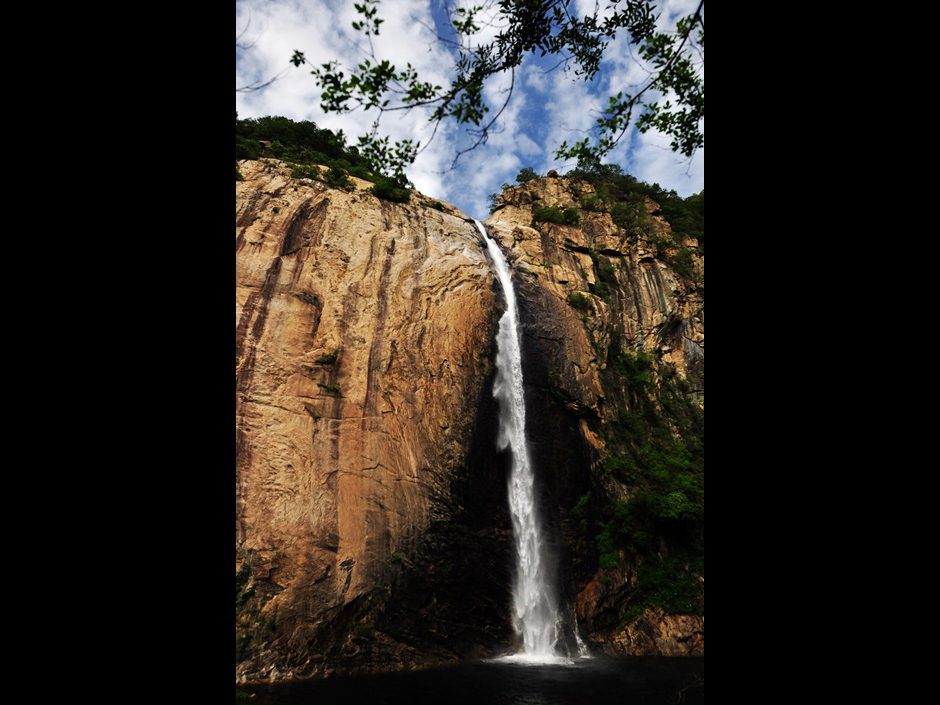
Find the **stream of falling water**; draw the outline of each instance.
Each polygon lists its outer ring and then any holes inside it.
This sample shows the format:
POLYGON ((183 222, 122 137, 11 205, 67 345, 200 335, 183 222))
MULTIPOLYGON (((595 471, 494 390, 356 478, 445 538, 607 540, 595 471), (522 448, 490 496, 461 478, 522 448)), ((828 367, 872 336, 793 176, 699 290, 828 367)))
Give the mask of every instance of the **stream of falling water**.
POLYGON ((535 499, 535 481, 526 436, 521 344, 521 328, 509 263, 495 240, 489 237, 482 223, 475 221, 484 238, 505 296, 507 307, 498 324, 496 370, 494 394, 499 403, 499 428, 497 445, 500 450, 508 448, 511 454, 511 469, 509 483, 509 500, 516 553, 513 597, 514 625, 521 642, 521 652, 513 658, 539 662, 556 660, 555 647, 558 613, 554 592, 554 576, 549 575, 541 527, 535 499))

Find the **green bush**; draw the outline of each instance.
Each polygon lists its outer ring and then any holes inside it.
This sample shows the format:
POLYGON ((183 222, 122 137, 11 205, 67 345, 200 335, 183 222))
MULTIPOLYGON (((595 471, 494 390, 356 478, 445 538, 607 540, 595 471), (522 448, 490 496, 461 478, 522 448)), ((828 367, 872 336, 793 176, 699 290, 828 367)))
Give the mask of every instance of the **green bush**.
POLYGON ((646 221, 645 215, 646 211, 642 203, 642 197, 636 194, 629 194, 627 202, 617 202, 610 210, 611 217, 615 225, 623 229, 628 230, 634 227, 642 226, 646 221))
POLYGON ((532 180, 540 178, 539 174, 529 167, 524 167, 519 173, 516 178, 517 182, 521 184, 532 180))
POLYGON ((654 362, 656 358, 652 353, 628 350, 624 350, 617 360, 618 365, 617 368, 621 375, 634 385, 650 385, 654 362))
POLYGON ((259 142, 237 135, 236 136, 236 160, 248 159, 253 160, 259 159, 262 153, 262 146, 259 142))
MULTIPOLYGON (((308 121, 296 122, 284 117, 272 116, 239 120, 236 112, 236 159, 259 159, 264 154, 303 167, 308 167, 310 172, 303 177, 319 180, 339 188, 350 188, 354 185, 349 180, 347 174, 370 181, 375 181, 374 168, 367 158, 359 152, 357 147, 346 145, 342 130, 336 133, 308 121), (320 165, 330 169, 322 176, 313 170, 314 165, 320 165), (262 140, 270 145, 265 151, 261 144, 262 140)), ((401 194, 393 194, 400 199, 401 194)))
POLYGON ((694 266, 693 253, 688 247, 682 247, 671 259, 674 269, 680 276, 691 277, 694 275, 694 266))
POLYGON ((318 181, 323 179, 322 178, 319 167, 310 165, 292 165, 291 170, 291 177, 297 179, 307 178, 318 181))
POLYGON ((370 181, 374 183, 376 181, 376 177, 363 165, 359 164, 360 165, 355 165, 348 168, 348 173, 351 175, 364 180, 370 181))
POLYGON ((336 360, 338 356, 338 351, 333 351, 335 352, 325 354, 314 361, 318 364, 327 365, 333 364, 336 360))
POLYGON ((595 186, 597 197, 585 196, 583 203, 585 210, 599 209, 601 200, 612 204, 609 209, 614 222, 624 230, 636 227, 642 227, 647 219, 643 196, 648 196, 660 205, 662 215, 670 224, 677 246, 685 238, 691 238, 697 241, 699 253, 704 254, 704 191, 685 198, 680 198, 675 191, 662 188, 659 184, 648 184, 624 173, 620 166, 612 164, 594 164, 582 165, 579 161, 579 167, 564 176, 569 179, 587 181, 595 186))
POLYGON ((584 539, 590 542, 600 573, 618 568, 622 561, 637 571, 637 590, 631 595, 629 608, 620 615, 623 623, 634 621, 646 607, 658 606, 673 614, 701 614, 703 610, 704 544, 704 420, 694 406, 684 404, 668 366, 652 353, 618 346, 607 361, 611 384, 624 390, 622 400, 610 399, 613 413, 609 415, 605 437, 611 454, 603 462, 610 481, 623 484, 627 499, 597 497, 593 503, 580 505, 571 517, 581 525, 584 539))
POLYGON ((238 119, 236 113, 236 136, 255 142, 263 140, 271 142, 272 156, 290 161, 301 163, 326 163, 323 158, 334 160, 342 159, 347 162, 345 168, 366 162, 355 147, 347 147, 342 131, 335 133, 327 129, 319 128, 315 123, 308 121, 296 122, 285 117, 275 116, 256 118, 238 119))
POLYGON ((379 176, 375 178, 375 184, 370 188, 371 192, 379 198, 395 202, 405 203, 409 202, 411 195, 411 191, 401 186, 393 179, 387 177, 379 176))
POLYGON ((678 614, 704 614, 699 602, 702 595, 703 587, 697 576, 704 575, 704 556, 676 556, 665 559, 661 557, 649 555, 640 565, 637 572, 640 590, 647 596, 646 605, 660 605, 667 613, 678 614))
POLYGON ((349 179, 345 169, 339 166, 332 166, 326 173, 324 181, 329 185, 335 188, 341 188, 345 189, 350 188, 354 188, 354 184, 349 179))
POLYGON ((605 205, 601 198, 596 194, 583 194, 580 198, 581 205, 583 209, 589 211, 600 212, 604 210, 605 205))
POLYGON ((568 225, 576 225, 580 223, 581 215, 575 208, 567 208, 563 210, 557 204, 547 208, 533 208, 533 222, 544 222, 568 225))
POLYGON ((568 295, 568 303, 573 307, 580 310, 589 311, 593 311, 594 309, 593 305, 589 297, 580 292, 574 292, 568 295))
POLYGON ((613 570, 618 568, 620 564, 620 552, 616 545, 609 528, 605 528, 595 539, 599 557, 598 561, 599 567, 608 570, 613 570))

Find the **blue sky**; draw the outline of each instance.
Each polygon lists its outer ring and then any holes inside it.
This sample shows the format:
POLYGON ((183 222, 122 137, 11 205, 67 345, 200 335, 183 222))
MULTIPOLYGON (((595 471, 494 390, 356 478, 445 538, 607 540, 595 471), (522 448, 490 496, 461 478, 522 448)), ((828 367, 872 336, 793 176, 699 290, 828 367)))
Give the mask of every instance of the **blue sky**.
MULTIPOLYGON (((529 166, 544 175, 551 168, 563 173, 576 165, 554 161, 553 152, 563 140, 570 144, 583 138, 611 94, 630 91, 646 74, 626 42, 615 41, 606 49, 604 70, 588 84, 561 69, 545 70, 556 62, 529 56, 515 76, 512 98, 489 142, 461 156, 455 169, 451 166, 456 153, 470 143, 462 127, 451 122, 441 126, 432 140, 427 114, 416 110, 385 114, 380 133, 396 139, 412 139, 426 146, 408 172, 418 191, 453 204, 469 215, 482 220, 488 216, 488 194, 499 192, 503 183, 513 184, 520 169, 529 166)), ((342 129, 351 146, 370 129, 376 111, 340 115, 321 111, 319 89, 309 67, 294 68, 289 61, 295 50, 303 51, 313 66, 334 59, 351 68, 367 57, 365 38, 351 27, 358 18, 353 0, 236 0, 236 109, 240 118, 280 115, 296 120, 309 120, 334 131, 342 129), (248 91, 238 89, 265 83, 266 87, 248 91)), ((444 0, 380 0, 378 16, 385 20, 374 43, 376 56, 402 68, 408 61, 418 70, 420 78, 446 87, 452 80, 454 61, 452 50, 436 40, 434 30, 448 27, 444 0)), ((704 189, 704 148, 690 162, 671 151, 666 136, 632 130, 605 162, 619 164, 626 172, 647 183, 656 183, 685 197, 704 189)), ((694 10, 698 0, 666 0, 660 3, 664 27, 694 10)), ((486 96, 494 113, 500 105, 510 76, 503 76, 486 87, 486 96)), ((571 7, 581 15, 594 11, 595 0, 571 0, 571 7)), ((448 6, 480 4, 481 0, 448 0, 448 6)), ((499 30, 496 26, 481 31, 483 41, 499 30)))

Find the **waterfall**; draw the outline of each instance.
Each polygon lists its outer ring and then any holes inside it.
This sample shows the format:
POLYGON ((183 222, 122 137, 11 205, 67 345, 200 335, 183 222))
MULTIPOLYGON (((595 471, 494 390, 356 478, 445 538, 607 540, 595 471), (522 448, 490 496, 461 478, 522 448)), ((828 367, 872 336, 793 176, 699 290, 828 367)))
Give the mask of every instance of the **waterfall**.
POLYGON ((482 223, 475 221, 484 238, 505 296, 507 307, 498 324, 496 370, 494 394, 499 404, 499 428, 497 445, 500 450, 508 448, 511 453, 511 468, 508 491, 516 554, 513 596, 514 625, 522 646, 519 658, 536 661, 555 660, 554 647, 558 618, 554 590, 554 579, 548 572, 541 526, 535 500, 535 480, 526 437, 521 345, 521 328, 509 263, 497 243, 488 236, 482 223))

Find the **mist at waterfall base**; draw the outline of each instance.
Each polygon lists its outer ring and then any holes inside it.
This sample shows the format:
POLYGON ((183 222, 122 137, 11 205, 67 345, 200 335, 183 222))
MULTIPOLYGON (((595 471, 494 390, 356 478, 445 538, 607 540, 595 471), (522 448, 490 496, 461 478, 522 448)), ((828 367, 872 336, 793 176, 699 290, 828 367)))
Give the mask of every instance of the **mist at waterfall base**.
POLYGON ((499 247, 477 220, 504 294, 506 309, 498 323, 496 371, 494 393, 499 405, 498 451, 509 451, 512 460, 508 490, 516 561, 511 602, 519 651, 496 657, 414 671, 333 677, 318 680, 248 685, 239 689, 250 694, 257 705, 320 705, 334 703, 362 705, 418 705, 429 703, 448 705, 607 705, 611 703, 650 705, 704 703, 704 659, 664 657, 613 657, 590 654, 581 641, 573 614, 567 617, 573 622, 564 626, 556 595, 556 579, 547 552, 536 501, 535 478, 526 437, 520 323, 509 263, 499 247), (563 631, 575 635, 575 652, 561 636, 563 631))

